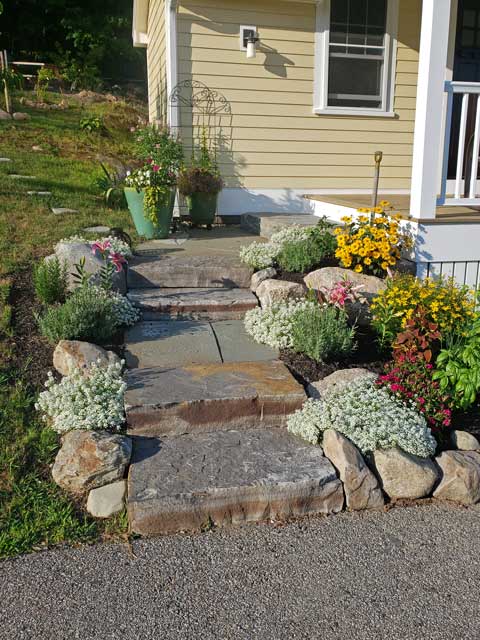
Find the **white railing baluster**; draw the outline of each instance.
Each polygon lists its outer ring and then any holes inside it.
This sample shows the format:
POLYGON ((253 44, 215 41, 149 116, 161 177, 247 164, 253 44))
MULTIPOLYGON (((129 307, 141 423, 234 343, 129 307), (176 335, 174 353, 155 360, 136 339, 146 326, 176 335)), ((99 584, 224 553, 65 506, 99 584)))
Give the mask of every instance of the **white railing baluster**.
POLYGON ((463 171, 465 154, 466 132, 470 94, 464 93, 462 101, 462 106, 460 128, 460 133, 458 147, 457 165, 455 185, 455 198, 459 200, 462 196, 462 189, 463 171))
POLYGON ((476 198, 477 189, 476 191, 478 172, 479 157, 480 151, 480 100, 477 99, 477 105, 475 125, 475 129, 473 149, 472 160, 471 174, 470 183, 470 189, 469 196, 471 200, 476 198))

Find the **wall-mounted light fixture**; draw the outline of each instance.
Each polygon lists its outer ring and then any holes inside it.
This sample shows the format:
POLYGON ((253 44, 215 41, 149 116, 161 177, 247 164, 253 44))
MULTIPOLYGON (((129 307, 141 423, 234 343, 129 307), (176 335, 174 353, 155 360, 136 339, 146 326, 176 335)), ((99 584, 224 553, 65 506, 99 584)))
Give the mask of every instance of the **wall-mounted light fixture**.
POLYGON ((257 33, 256 27, 252 26, 240 26, 240 49, 246 51, 246 57, 250 59, 256 57, 256 47, 259 40, 257 33))

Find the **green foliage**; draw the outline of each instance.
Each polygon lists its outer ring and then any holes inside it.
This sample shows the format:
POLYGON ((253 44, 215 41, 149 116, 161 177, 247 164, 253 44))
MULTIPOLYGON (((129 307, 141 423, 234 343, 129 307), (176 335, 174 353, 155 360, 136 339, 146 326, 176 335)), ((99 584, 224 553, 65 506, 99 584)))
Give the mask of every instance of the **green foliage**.
POLYGON ((282 270, 289 272, 293 272, 304 273, 310 270, 327 258, 333 257, 336 249, 336 238, 332 233, 333 225, 323 218, 316 227, 311 228, 306 238, 296 240, 288 241, 283 244, 280 252, 277 257, 277 263, 282 270))
POLYGON ((35 87, 38 102, 44 102, 47 94, 49 83, 50 81, 55 79, 55 72, 51 68, 47 67, 42 67, 38 72, 37 77, 37 81, 35 87))
POLYGON ((202 169, 198 167, 190 167, 182 172, 179 177, 178 183, 178 187, 181 194, 186 196, 190 196, 196 193, 218 194, 223 189, 223 182, 220 176, 207 170, 202 169))
POLYGON ((107 207, 125 207, 126 203, 123 188, 123 181, 125 178, 126 172, 120 171, 113 169, 109 169, 104 163, 100 162, 100 164, 103 174, 95 179, 94 184, 101 192, 104 202, 107 207))
POLYGON ((346 313, 330 306, 323 307, 318 305, 314 305, 306 308, 294 317, 292 328, 292 349, 308 356, 317 362, 325 362, 344 359, 351 355, 355 348, 355 329, 348 325, 346 313))
POLYGON ((453 340, 447 348, 441 350, 436 361, 436 369, 433 375, 433 380, 439 382, 441 391, 451 394, 456 408, 465 410, 474 404, 480 391, 480 317, 477 316, 469 329, 462 335, 453 340))
POLYGON ((89 133, 102 133, 106 130, 102 119, 98 116, 86 116, 80 119, 79 127, 83 131, 89 133))
POLYGON ((57 257, 45 259, 34 268, 34 285, 37 297, 43 304, 49 305, 64 302, 67 291, 67 280, 68 276, 66 263, 61 263, 57 257))
POLYGON ((182 166, 184 157, 182 143, 174 136, 173 136, 168 128, 159 128, 153 125, 148 125, 139 129, 136 134, 134 149, 138 158, 145 163, 159 166, 161 170, 165 169, 176 174, 182 166))
POLYGON ((115 315, 112 300, 107 296, 100 296, 96 287, 83 286, 76 289, 63 305, 49 308, 42 317, 38 318, 39 325, 41 333, 53 344, 57 343, 61 340, 78 340, 102 344, 107 344, 111 342, 118 328, 118 324, 115 315))

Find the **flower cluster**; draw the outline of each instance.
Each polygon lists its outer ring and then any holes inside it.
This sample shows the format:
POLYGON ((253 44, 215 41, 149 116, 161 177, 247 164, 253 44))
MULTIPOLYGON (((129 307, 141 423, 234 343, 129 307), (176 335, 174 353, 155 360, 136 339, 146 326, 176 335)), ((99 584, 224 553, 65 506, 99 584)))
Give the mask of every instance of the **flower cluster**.
POLYGON ((293 326, 297 318, 303 314, 306 310, 314 310, 316 307, 316 303, 306 300, 277 303, 263 309, 259 307, 251 310, 246 313, 244 322, 246 330, 254 339, 256 342, 267 345, 273 348, 291 348, 293 345, 293 326))
POLYGON ((475 316, 475 301, 474 297, 467 287, 459 287, 452 278, 435 280, 431 279, 421 280, 408 275, 399 275, 386 281, 387 287, 374 298, 371 305, 372 315, 372 325, 379 334, 381 342, 385 344, 392 344, 400 331, 406 327, 408 321, 419 306, 425 308, 428 319, 436 324, 441 334, 444 338, 453 333, 462 333, 465 326, 469 325, 475 316))
POLYGON ((69 244, 84 243, 92 246, 97 243, 108 241, 110 245, 110 250, 114 253, 118 254, 127 260, 133 256, 132 251, 129 244, 120 239, 113 236, 108 236, 104 238, 92 240, 88 240, 79 235, 74 235, 67 238, 60 240, 59 244, 69 244))
POLYGON ((323 287, 318 290, 318 295, 319 299, 329 305, 337 308, 343 310, 347 304, 353 304, 357 302, 362 304, 366 304, 366 298, 362 296, 360 292, 364 287, 364 285, 356 285, 347 279, 345 279, 338 282, 334 283, 332 287, 323 287))
POLYGON ((87 285, 94 291, 96 296, 108 300, 111 305, 111 314, 117 327, 125 327, 132 326, 141 319, 141 311, 125 296, 117 292, 105 290, 103 287, 94 285, 87 285))
POLYGON ((64 433, 75 429, 84 430, 118 430, 124 421, 124 396, 126 385, 122 378, 122 364, 111 364, 106 367, 101 367, 99 363, 94 363, 86 370, 76 369, 69 375, 64 377, 60 382, 56 382, 50 371, 45 385, 46 390, 40 393, 35 409, 44 413, 44 418, 57 433, 64 433))
POLYGON ((364 453, 369 453, 379 449, 387 449, 397 446, 408 453, 426 458, 435 453, 437 443, 426 423, 425 418, 421 415, 409 404, 391 395, 386 389, 376 386, 374 380, 363 378, 328 394, 324 401, 308 400, 303 408, 288 418, 288 431, 316 445, 321 442, 323 432, 328 429, 334 429, 348 438, 364 453))
POLYGON ((155 187, 159 186, 160 178, 165 178, 163 186, 174 187, 176 182, 176 176, 174 172, 167 169, 165 172, 161 171, 161 166, 156 164, 151 160, 148 164, 141 168, 132 171, 128 171, 125 180, 125 186, 135 188, 138 192, 149 187, 155 187))
POLYGON ((256 270, 267 268, 275 264, 278 256, 282 251, 285 245, 292 243, 301 243, 307 241, 311 233, 312 228, 308 228, 297 225, 291 225, 282 228, 275 232, 267 243, 254 242, 251 244, 240 249, 240 257, 241 261, 256 270))
POLYGON ((394 266, 400 257, 400 248, 403 238, 400 230, 399 215, 397 214, 392 216, 385 213, 385 208, 390 204, 384 201, 377 207, 373 209, 360 209, 356 220, 349 216, 342 218, 343 227, 338 227, 335 231, 338 246, 335 254, 345 268, 351 268, 358 273, 363 272, 383 276, 390 267, 394 266))

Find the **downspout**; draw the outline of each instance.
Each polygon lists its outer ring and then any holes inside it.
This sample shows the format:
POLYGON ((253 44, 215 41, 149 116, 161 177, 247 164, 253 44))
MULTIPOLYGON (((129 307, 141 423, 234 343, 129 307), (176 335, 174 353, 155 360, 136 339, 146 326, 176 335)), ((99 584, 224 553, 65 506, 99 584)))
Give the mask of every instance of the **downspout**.
POLYGON ((177 43, 177 0, 165 0, 165 19, 166 41, 166 72, 167 94, 167 122, 171 129, 178 133, 180 124, 179 113, 179 104, 171 104, 170 97, 173 90, 178 83, 178 66, 177 43))

